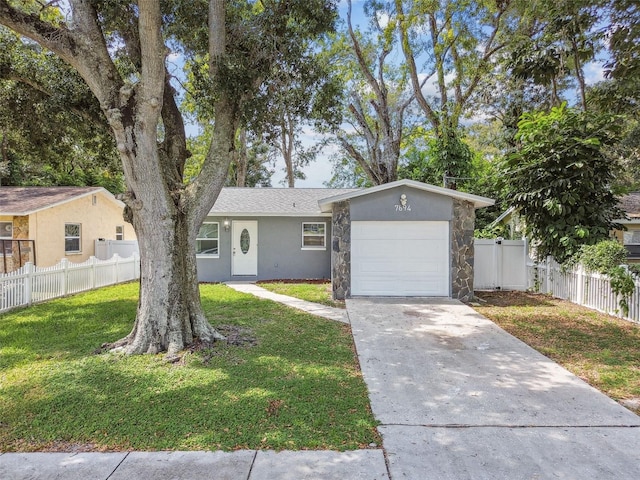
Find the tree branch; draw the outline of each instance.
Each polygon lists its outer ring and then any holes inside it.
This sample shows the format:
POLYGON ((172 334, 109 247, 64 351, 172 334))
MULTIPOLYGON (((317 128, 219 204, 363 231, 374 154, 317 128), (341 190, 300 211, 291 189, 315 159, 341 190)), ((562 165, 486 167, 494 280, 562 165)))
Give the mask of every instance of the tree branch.
POLYGON ((406 60, 416 100, 434 129, 438 130, 440 122, 438 115, 434 111, 422 92, 422 88, 426 82, 433 74, 428 77, 422 82, 419 81, 414 53, 409 41, 408 30, 408 22, 403 11, 402 0, 396 0, 397 13, 399 18, 398 25, 401 38, 402 49, 406 60))

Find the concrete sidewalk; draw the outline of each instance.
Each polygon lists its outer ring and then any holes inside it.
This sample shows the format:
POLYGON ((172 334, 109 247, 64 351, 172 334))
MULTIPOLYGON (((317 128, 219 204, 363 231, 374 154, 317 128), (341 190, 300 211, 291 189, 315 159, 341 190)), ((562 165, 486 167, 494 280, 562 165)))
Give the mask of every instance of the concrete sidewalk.
POLYGON ((0 479, 5 480, 275 480, 343 480, 347 479, 364 480, 389 480, 382 450, 371 449, 347 452, 311 451, 282 452, 264 451, 213 452, 161 452, 83 453, 74 454, 62 453, 10 453, 0 454, 0 479))
POLYGON ((458 301, 447 299, 347 299, 347 306, 364 378, 368 386, 374 416, 382 423, 379 427, 392 479, 582 479, 640 479, 640 418, 458 301))

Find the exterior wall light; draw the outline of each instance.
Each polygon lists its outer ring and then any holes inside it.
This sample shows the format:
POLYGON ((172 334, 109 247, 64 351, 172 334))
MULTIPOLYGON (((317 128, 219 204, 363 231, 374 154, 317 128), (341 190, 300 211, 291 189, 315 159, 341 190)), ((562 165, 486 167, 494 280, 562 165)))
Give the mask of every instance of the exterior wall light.
POLYGON ((228 218, 225 218, 223 222, 223 226, 225 231, 228 231, 230 226, 230 222, 228 218))

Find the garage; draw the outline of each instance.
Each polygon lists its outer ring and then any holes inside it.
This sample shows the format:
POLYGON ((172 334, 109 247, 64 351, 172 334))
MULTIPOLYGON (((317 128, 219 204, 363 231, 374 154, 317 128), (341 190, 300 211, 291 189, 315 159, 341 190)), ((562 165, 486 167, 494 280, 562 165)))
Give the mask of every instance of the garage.
POLYGON ((473 298, 474 236, 475 209, 493 205, 492 199, 405 179, 363 189, 350 191, 318 201, 322 213, 331 213, 331 274, 333 297, 340 300, 355 296, 384 296, 407 297, 417 296, 450 297, 466 301, 473 298))
POLYGON ((356 296, 450 296, 450 287, 449 222, 443 221, 353 221, 351 225, 351 245, 352 249, 351 268, 351 295, 356 296))

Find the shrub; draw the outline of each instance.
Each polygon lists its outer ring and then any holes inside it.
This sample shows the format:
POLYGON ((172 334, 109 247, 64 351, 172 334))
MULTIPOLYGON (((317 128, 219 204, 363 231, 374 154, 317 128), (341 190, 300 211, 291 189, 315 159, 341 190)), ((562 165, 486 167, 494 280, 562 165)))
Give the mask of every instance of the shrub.
POLYGON ((572 259, 571 263, 581 263, 588 272, 596 272, 610 276, 610 283, 612 291, 620 297, 619 305, 623 313, 627 315, 629 311, 629 298, 633 294, 635 286, 634 278, 628 267, 625 265, 627 252, 625 248, 621 244, 614 240, 605 240, 593 245, 583 245, 578 252, 572 259))

